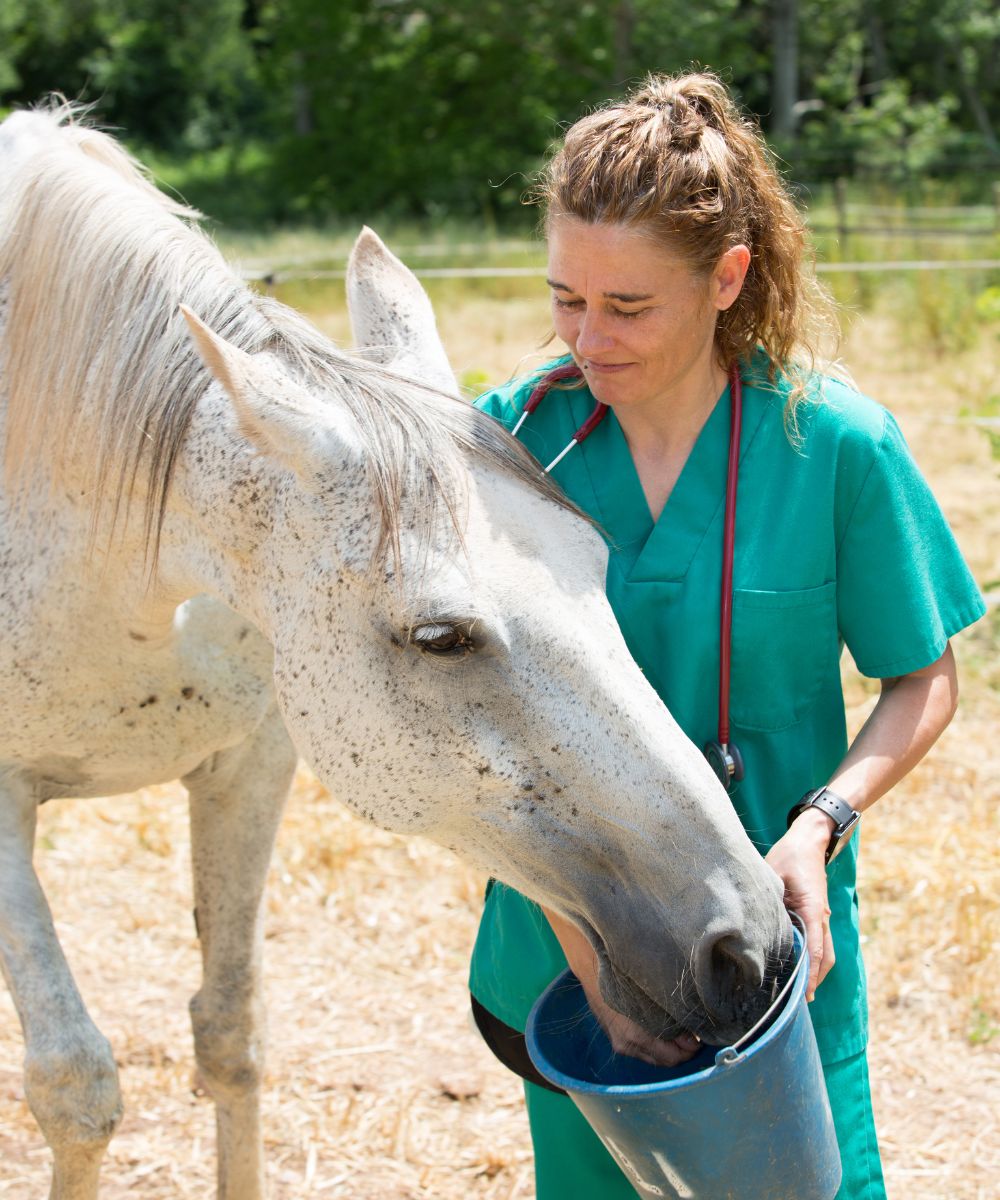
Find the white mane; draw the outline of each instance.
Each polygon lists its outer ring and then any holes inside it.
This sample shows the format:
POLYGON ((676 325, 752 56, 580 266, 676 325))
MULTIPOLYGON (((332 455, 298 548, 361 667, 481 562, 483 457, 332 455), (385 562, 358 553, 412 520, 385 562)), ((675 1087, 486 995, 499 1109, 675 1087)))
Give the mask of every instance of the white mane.
POLYGON ((194 406, 210 379, 193 348, 178 303, 186 303, 215 331, 248 353, 271 351, 312 391, 346 407, 356 420, 369 457, 368 468, 382 522, 377 559, 398 542, 398 510, 404 494, 430 532, 441 501, 452 512, 462 453, 473 453, 559 499, 557 489, 539 478, 537 464, 496 424, 453 398, 411 383, 369 361, 340 352, 300 316, 274 300, 252 292, 232 270, 209 238, 188 222, 198 214, 158 192, 136 161, 109 135, 75 122, 73 107, 63 104, 38 117, 50 123, 50 141, 17 170, 4 204, 7 216, 0 231, 0 280, 8 290, 7 320, 0 344, 8 399, 5 471, 16 489, 42 465, 56 481, 72 457, 96 512, 109 502, 114 520, 126 517, 135 492, 143 494, 146 539, 154 558, 172 472, 194 406))

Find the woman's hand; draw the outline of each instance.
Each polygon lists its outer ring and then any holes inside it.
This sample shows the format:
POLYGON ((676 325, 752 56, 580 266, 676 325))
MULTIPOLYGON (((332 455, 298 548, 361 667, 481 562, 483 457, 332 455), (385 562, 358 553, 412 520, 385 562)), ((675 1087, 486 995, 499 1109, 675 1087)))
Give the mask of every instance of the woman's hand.
POLYGON ((673 1066, 692 1058, 701 1045, 693 1034, 683 1033, 677 1039, 666 1041, 652 1037, 639 1026, 606 1004, 601 995, 598 983, 598 961, 593 947, 576 925, 551 910, 543 909, 548 920, 561 945, 570 967, 581 983, 592 1011, 606 1033, 615 1052, 639 1059, 653 1065, 673 1066))
POLYGON ((784 901, 786 908, 799 914, 805 923, 810 965, 807 987, 807 1000, 813 1001, 816 989, 835 964, 835 952, 830 930, 825 856, 833 829, 832 819, 818 809, 806 809, 795 820, 784 836, 771 849, 764 859, 784 883, 784 901))

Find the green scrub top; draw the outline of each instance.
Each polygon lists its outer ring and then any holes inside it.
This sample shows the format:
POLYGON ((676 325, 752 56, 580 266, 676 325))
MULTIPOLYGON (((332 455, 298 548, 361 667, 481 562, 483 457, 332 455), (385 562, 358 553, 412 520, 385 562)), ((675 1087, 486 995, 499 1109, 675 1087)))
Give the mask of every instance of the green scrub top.
MULTIPOLYGON (((838 382, 815 376, 798 414, 798 435, 790 440, 783 420, 788 381, 767 382, 767 358, 760 351, 743 373, 743 412, 736 525, 731 670, 731 737, 742 753, 747 774, 731 795, 742 825, 763 854, 785 833, 787 811, 808 789, 825 784, 846 753, 847 741, 839 662, 845 642, 864 675, 883 678, 903 675, 938 660, 952 635, 984 614, 984 604, 939 507, 911 457, 897 425, 887 410, 838 382)), ((605 587, 628 648, 682 729, 699 747, 717 736, 722 544, 730 417, 728 386, 704 426, 658 520, 653 521, 621 427, 613 413, 551 473, 571 499, 598 522, 611 547, 605 587)), ((533 1001, 566 963, 542 911, 511 888, 492 882, 473 956, 470 985, 476 999, 507 1024, 522 1030, 533 1001)), ((822 1057, 827 1064, 861 1052, 867 1041, 867 1013, 855 884, 858 835, 827 870, 836 964, 809 1005, 822 1057)), ((555 458, 594 408, 592 393, 581 387, 552 390, 520 430, 519 440, 544 464, 555 458)), ((476 405, 511 428, 541 375, 570 360, 566 358, 480 397, 476 405)))

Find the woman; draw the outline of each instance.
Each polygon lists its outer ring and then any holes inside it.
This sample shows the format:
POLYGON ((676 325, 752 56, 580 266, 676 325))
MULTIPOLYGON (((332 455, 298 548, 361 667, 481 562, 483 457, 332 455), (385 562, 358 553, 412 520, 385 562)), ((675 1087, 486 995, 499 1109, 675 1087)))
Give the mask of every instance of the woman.
MULTIPOLYGON (((730 793, 746 831, 784 882, 786 905, 804 916, 812 965, 807 991, 844 1163, 841 1200, 874 1200, 885 1195, 870 1105, 866 1060, 867 1017, 855 894, 856 820, 922 758, 954 713, 958 685, 948 638, 983 614, 983 604, 946 524, 889 414, 850 388, 812 371, 811 329, 824 307, 803 273, 803 227, 756 129, 740 115, 721 82, 706 74, 650 78, 639 91, 576 122, 542 176, 538 197, 545 211, 554 324, 570 355, 544 369, 575 364, 578 376, 555 386, 518 434, 543 464, 554 460, 600 400, 611 412, 552 472, 572 499, 599 522, 611 545, 606 590, 631 651, 687 735, 702 745, 717 735, 721 588, 732 369, 742 392, 733 601, 730 721, 746 772, 730 793), (881 679, 881 699, 848 749, 838 657, 845 642, 862 673, 881 679)), ((568 960, 618 1049, 668 1065, 693 1055, 694 1037, 659 1042, 608 1009, 599 996, 593 952, 572 923, 541 910, 503 885, 491 885, 473 959, 471 983, 477 1020, 499 1056, 531 1079, 519 1035, 533 1000, 568 960)), ((569 1100, 536 1080, 525 1083, 540 1200, 634 1197, 633 1190, 569 1100)), ((513 428, 539 378, 537 374, 484 395, 478 405, 513 428)))

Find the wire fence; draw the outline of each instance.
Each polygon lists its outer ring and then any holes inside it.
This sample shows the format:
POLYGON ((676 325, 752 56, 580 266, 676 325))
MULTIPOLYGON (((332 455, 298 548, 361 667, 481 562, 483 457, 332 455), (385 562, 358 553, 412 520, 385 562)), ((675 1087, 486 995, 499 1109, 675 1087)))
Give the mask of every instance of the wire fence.
MULTIPOLYGON (((994 185, 994 204, 928 206, 854 203, 848 200, 845 181, 836 181, 831 204, 819 205, 804 214, 810 233, 818 238, 836 237, 835 250, 822 240, 818 246, 823 259, 815 265, 819 274, 924 272, 929 271, 995 271, 1000 269, 1000 258, 979 254, 974 257, 899 256, 900 242, 939 239, 962 254, 957 242, 989 240, 1000 250, 1000 180, 994 185), (897 257, 885 258, 867 256, 863 242, 895 241, 897 257), (837 261, 836 254, 843 254, 847 261, 837 261)), ((543 278, 546 270, 539 262, 502 262, 507 259, 541 256, 545 250, 539 238, 491 238, 474 241, 428 241, 394 245, 394 249, 424 279, 543 278), (420 266, 423 259, 438 259, 439 263, 420 266), (475 260, 464 264, 453 261, 466 258, 475 260)), ((341 243, 327 255, 282 256, 279 261, 247 261, 243 277, 271 286, 286 283, 345 279, 347 250, 341 243)))
MULTIPOLYGON (((869 260, 849 262, 821 262, 816 264, 816 273, 892 273, 918 271, 1000 271, 1000 257, 964 259, 869 260)), ((419 278, 436 279, 543 278, 548 274, 543 266, 517 266, 485 265, 480 266, 415 267, 414 272, 419 278)), ((311 267, 302 263, 296 263, 288 269, 282 267, 270 268, 258 266, 243 268, 243 278, 270 286, 288 283, 327 280, 342 280, 346 278, 346 268, 311 267)))

